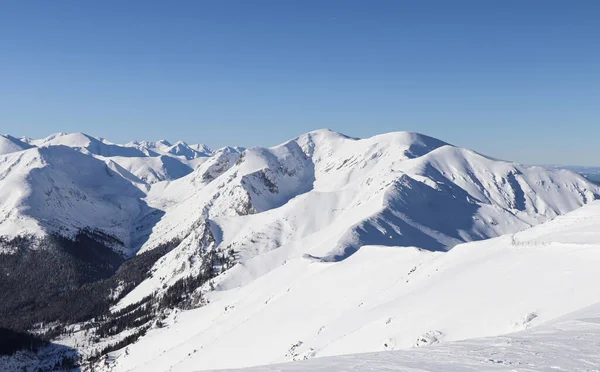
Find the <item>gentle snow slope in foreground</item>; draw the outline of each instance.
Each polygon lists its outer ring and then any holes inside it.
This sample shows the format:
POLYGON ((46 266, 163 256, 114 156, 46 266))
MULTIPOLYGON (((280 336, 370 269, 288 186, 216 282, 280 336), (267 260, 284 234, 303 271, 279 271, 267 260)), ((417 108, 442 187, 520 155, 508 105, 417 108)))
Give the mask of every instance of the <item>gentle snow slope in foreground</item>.
MULTIPOLYGON (((451 341, 506 334, 534 326, 600 302, 597 284, 600 280, 600 203, 595 203, 522 232, 493 239, 459 245, 447 253, 425 251, 414 248, 398 247, 364 246, 357 253, 342 261, 334 263, 317 262, 295 257, 244 286, 210 293, 210 305, 170 317, 167 327, 153 330, 117 358, 115 370, 162 371, 190 371, 215 368, 232 368, 343 354, 400 349, 451 341)), ((586 356, 566 348, 579 348, 577 344, 568 344, 564 349, 555 345, 550 354, 558 353, 566 358, 576 357, 578 366, 584 366, 586 356)), ((228 271, 216 284, 221 285, 259 264, 252 261, 228 271)), ((527 333, 513 339, 524 344, 523 350, 531 350, 530 337, 545 337, 541 328, 537 333, 527 333)), ((497 347, 499 352, 506 349, 508 340, 482 341, 482 348, 497 347)), ((431 351, 447 361, 454 356, 449 345, 431 351)), ((457 346, 457 358, 465 354, 472 343, 462 343, 457 346)), ((258 261, 269 260, 268 253, 254 258, 258 261)), ((556 333, 559 341, 566 336, 557 332, 558 326, 552 332, 556 333)), ((565 370, 573 370, 573 366, 565 363, 565 370)))
POLYGON ((253 367, 234 371, 241 372, 317 372, 352 371, 394 371, 399 372, 442 371, 450 372, 459 371, 600 371, 600 354, 597 349, 600 344, 600 305, 597 304, 545 325, 529 330, 509 335, 455 342, 423 349, 417 349, 377 353, 357 354, 316 359, 302 362, 253 367))

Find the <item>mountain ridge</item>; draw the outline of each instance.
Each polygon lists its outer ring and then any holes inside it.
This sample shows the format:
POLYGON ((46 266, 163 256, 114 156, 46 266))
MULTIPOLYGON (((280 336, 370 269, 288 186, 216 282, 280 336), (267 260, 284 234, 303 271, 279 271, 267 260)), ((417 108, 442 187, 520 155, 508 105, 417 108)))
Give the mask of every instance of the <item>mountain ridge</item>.
MULTIPOLYGON (((297 287, 296 281, 331 267, 375 270, 364 260, 382 264, 388 259, 407 270, 468 244, 486 253, 485 244, 475 242, 510 235, 565 215, 599 198, 600 188, 575 173, 497 160, 419 133, 393 132, 359 140, 327 129, 309 132, 272 147, 222 148, 202 156, 181 149, 192 148, 183 142, 138 142, 123 146, 79 133, 54 135, 42 140, 29 140, 28 148, 14 147, 10 138, 12 152, 0 155, 0 261, 7 273, 22 273, 22 264, 66 261, 69 270, 44 271, 44 276, 23 284, 23 299, 11 312, 20 315, 19 324, 37 324, 44 321, 28 309, 44 308, 33 289, 47 282, 53 285, 46 290, 61 293, 48 314, 57 314, 58 308, 77 296, 88 299, 62 319, 84 323, 97 318, 88 336, 76 333, 82 354, 94 361, 139 339, 143 341, 152 323, 176 313, 175 308, 209 307, 213 301, 228 308, 228 293, 244 293, 271 279, 297 287), (92 272, 94 255, 107 258, 95 275, 86 276, 84 272, 92 272), (71 277, 66 293, 60 284, 71 277), (102 295, 97 299, 91 295, 96 288, 102 295), (35 253, 35 244, 44 249, 35 253), (34 307, 23 307, 30 300, 34 307)), ((312 357, 317 347, 297 345, 287 355, 312 357)), ((263 300, 265 305, 285 291, 280 288, 263 300)), ((328 288, 338 280, 327 275, 322 285, 328 288)), ((68 335, 58 333, 65 343, 71 342, 68 335)), ((212 360, 206 366, 224 366, 212 360)), ((64 326, 85 327, 82 323, 68 324, 64 326)), ((275 351, 290 339, 273 346, 275 351)), ((286 359, 285 353, 271 356, 286 359)), ((505 331, 502 325, 493 332, 505 331)), ((353 351, 341 346, 343 352, 353 351)))

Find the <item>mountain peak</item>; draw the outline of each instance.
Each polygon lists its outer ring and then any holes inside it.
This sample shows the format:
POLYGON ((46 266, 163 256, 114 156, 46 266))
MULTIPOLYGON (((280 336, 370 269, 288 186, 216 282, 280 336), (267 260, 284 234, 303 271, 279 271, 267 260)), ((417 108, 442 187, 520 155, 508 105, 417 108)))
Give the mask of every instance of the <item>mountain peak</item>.
POLYGON ((0 135, 0 155, 8 154, 9 153, 16 152, 31 148, 32 146, 12 136, 8 135, 0 135))

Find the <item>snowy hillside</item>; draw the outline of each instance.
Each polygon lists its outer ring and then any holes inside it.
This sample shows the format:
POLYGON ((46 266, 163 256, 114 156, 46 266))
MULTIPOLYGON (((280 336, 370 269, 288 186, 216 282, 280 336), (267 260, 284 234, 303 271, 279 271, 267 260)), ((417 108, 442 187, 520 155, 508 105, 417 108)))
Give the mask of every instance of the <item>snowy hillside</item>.
POLYGON ((138 178, 140 182, 148 184, 153 184, 161 181, 178 179, 192 172, 193 168, 186 162, 182 162, 178 159, 164 155, 149 157, 112 157, 108 160, 116 163, 138 178))
POLYGON ((32 146, 20 140, 9 135, 0 135, 0 155, 3 155, 24 150, 32 147, 32 146))
MULTIPOLYGON (((597 351, 597 347, 600 343, 600 306, 598 304, 575 312, 544 325, 509 335, 455 342, 423 348, 415 348, 407 350, 360 354, 321 358, 293 363, 270 365, 235 370, 241 372, 337 372, 355 370, 413 372, 436 371, 458 372, 463 371, 544 371, 559 370, 577 372, 600 370, 600 356, 597 351)), ((220 370, 222 372, 234 370, 220 370)))
MULTIPOLYGON (((531 229, 489 240, 462 244, 447 252, 434 252, 408 247, 364 246, 355 254, 340 262, 318 262, 300 257, 292 257, 255 280, 241 286, 231 286, 256 267, 269 264, 272 255, 264 254, 221 275, 215 283, 218 289, 209 296, 210 304, 195 310, 178 313, 169 318, 166 327, 153 330, 118 356, 113 370, 166 371, 187 371, 266 364, 344 354, 404 349, 454 341, 505 334, 532 328, 530 332, 508 337, 462 343, 432 349, 431 367, 448 360, 454 348, 471 363, 475 357, 468 350, 484 348, 480 355, 492 355, 497 343, 524 343, 526 347, 514 353, 533 353, 528 344, 540 339, 550 344, 555 336, 557 340, 568 339, 560 325, 536 330, 536 326, 600 302, 600 294, 595 285, 600 279, 600 203, 595 203, 531 229)), ((363 357, 370 363, 397 361, 412 366, 430 353, 415 352, 363 357)), ((580 340, 565 344, 575 347, 590 345, 580 340)), ((597 331, 592 320, 579 323, 597 331)), ((336 359, 346 364, 360 356, 336 359)), ((478 367, 485 368, 494 364, 484 360, 478 367)), ((572 321, 565 332, 578 330, 572 321)), ((600 336, 586 335, 591 343, 600 336)), ((322 362, 316 361, 305 366, 320 366, 322 362)), ((573 361, 581 369, 585 363, 573 361)), ((558 364, 569 371, 567 364, 558 364)))
POLYGON ((30 234, 42 235, 46 233, 54 233, 72 238, 82 229, 98 230, 118 240, 120 244, 114 248, 125 252, 136 245, 135 225, 153 211, 142 201, 143 193, 129 182, 113 171, 104 162, 80 153, 66 146, 50 146, 11 153, 0 157, 0 235, 11 237, 30 234))

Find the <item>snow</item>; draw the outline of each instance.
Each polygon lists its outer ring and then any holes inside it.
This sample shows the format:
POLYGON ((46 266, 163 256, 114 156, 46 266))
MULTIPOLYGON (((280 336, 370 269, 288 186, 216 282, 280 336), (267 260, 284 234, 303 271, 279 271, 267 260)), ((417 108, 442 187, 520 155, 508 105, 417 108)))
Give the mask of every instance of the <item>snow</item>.
POLYGON ((58 133, 43 139, 31 141, 31 143, 39 147, 56 146, 62 145, 67 146, 84 153, 108 157, 115 156, 122 156, 133 157, 146 156, 142 152, 136 149, 121 146, 97 139, 83 133, 58 133))
POLYGON ((82 154, 66 146, 51 146, 25 150, 0 157, 0 235, 11 237, 26 234, 42 235, 46 233, 54 233, 66 236, 74 236, 80 230, 86 228, 97 229, 122 241, 124 246, 114 248, 128 254, 133 254, 130 249, 136 246, 136 241, 142 237, 135 235, 137 223, 153 211, 142 200, 144 193, 113 171, 103 162, 93 157, 82 154))
POLYGON ((138 178, 142 182, 148 184, 153 184, 161 181, 178 179, 192 172, 193 168, 189 165, 179 160, 169 156, 163 155, 152 157, 110 157, 109 160, 115 162, 138 178))
MULTIPOLYGON (((454 348, 465 359, 465 368, 472 362, 481 368, 507 366, 488 361, 500 339, 515 345, 529 340, 528 348, 503 348, 495 358, 520 359, 524 362, 544 363, 544 358, 535 355, 535 350, 543 350, 543 345, 553 345, 553 338, 569 340, 560 323, 547 323, 565 315, 599 303, 600 295, 595 285, 600 279, 600 230, 600 201, 522 232, 483 241, 458 245, 448 252, 435 252, 408 247, 363 246, 353 255, 339 262, 319 262, 301 257, 292 257, 260 276, 240 286, 230 286, 240 276, 271 261, 269 254, 262 254, 220 276, 216 282, 218 290, 209 294, 210 305, 180 313, 175 321, 166 328, 152 330, 142 339, 128 348, 128 355, 117 358, 114 370, 165 371, 188 371, 278 363, 308 358, 405 349, 443 343, 432 355, 440 354, 440 360, 429 361, 432 368, 453 358, 454 348), (514 336, 455 344, 451 342, 507 334, 527 330, 514 336), (550 328, 536 328, 546 322, 550 328), (480 349, 477 355, 468 352, 480 349), (542 345, 533 344, 539 338, 542 345)), ((366 362, 378 366, 380 356, 385 363, 400 363, 406 357, 408 367, 418 366, 429 352, 407 351, 392 355, 365 356, 366 362)), ((599 334, 584 334, 591 339, 566 344, 574 347, 598 340, 599 334)), ((363 356, 353 356, 339 359, 343 366, 363 356)), ((317 370, 327 361, 316 361, 308 366, 317 370)), ((582 361, 573 363, 575 367, 583 367, 582 361)), ((587 354, 595 355, 587 344, 587 354)), ((563 369, 570 370, 563 361, 563 369)))
POLYGON ((188 145, 181 141, 173 145, 163 141, 159 142, 160 146, 165 146, 164 154, 154 153, 148 155, 136 147, 115 144, 105 139, 97 138, 81 133, 58 133, 42 139, 16 138, 9 135, 0 135, 0 236, 35 235, 39 236, 51 233, 72 237, 80 230, 86 228, 99 230, 121 241, 124 245, 113 248, 128 255, 134 254, 144 241, 159 211, 148 206, 144 199, 152 184, 180 178, 190 173, 213 155, 212 151, 203 145, 192 145, 187 153, 188 145))
POLYGON ((552 169, 566 169, 580 174, 595 183, 600 185, 600 167, 588 166, 561 166, 553 165, 548 167, 552 169))
POLYGON ((3 155, 24 150, 32 147, 32 146, 20 140, 9 135, 0 135, 0 155, 3 155))
POLYGON ((179 141, 173 144, 165 140, 161 140, 156 142, 148 141, 143 141, 139 142, 135 141, 122 145, 127 148, 134 148, 142 152, 148 156, 153 156, 166 155, 183 158, 187 160, 191 160, 202 157, 212 156, 214 152, 204 144, 197 144, 189 145, 183 141, 179 141))
MULTIPOLYGON (((597 351, 597 347, 600 343, 600 305, 596 304, 539 327, 507 335, 442 344, 422 349, 417 349, 348 355, 322 358, 292 363, 253 367, 235 370, 239 372, 292 372, 296 371, 311 372, 362 370, 379 371, 404 371, 408 372, 423 371, 522 371, 595 371, 600 369, 600 356, 597 351)), ((234 370, 219 370, 223 372, 234 370)))
POLYGON ((348 257, 364 245, 415 246, 433 251, 445 251, 460 243, 494 237, 528 228, 570 211, 593 200, 600 193, 598 188, 574 173, 527 166, 495 160, 420 134, 404 132, 392 133, 359 140, 326 129, 308 133, 275 147, 249 149, 243 152, 225 151, 216 154, 186 177, 153 185, 146 200, 152 207, 165 211, 165 216, 155 225, 140 253, 174 239, 184 240, 171 254, 175 259, 164 258, 155 264, 155 274, 123 300, 118 307, 126 306, 198 270, 201 263, 189 264, 201 249, 235 249, 243 263, 268 252, 269 260, 230 280, 236 285, 244 284, 267 272, 288 259, 307 255, 318 261, 337 261, 348 257), (208 225, 217 242, 209 247, 198 243, 205 237, 197 232, 208 225))
POLYGON ((144 183, 151 184, 166 180, 173 180, 189 174, 195 168, 215 153, 204 145, 187 145, 184 141, 179 141, 173 145, 167 141, 163 140, 155 142, 144 141, 140 142, 133 142, 123 145, 119 145, 102 138, 96 138, 83 133, 57 133, 46 138, 37 140, 28 139, 29 143, 38 147, 43 147, 63 145, 70 147, 85 154, 91 155, 106 161, 113 161, 137 177, 144 183))
MULTIPOLYGON (((244 367, 347 354, 388 351, 417 347, 440 348, 442 357, 456 341, 521 332, 514 339, 530 336, 536 327, 600 301, 600 295, 594 285, 599 280, 600 212, 600 188, 575 173, 499 161, 418 133, 396 132, 359 140, 326 129, 310 132, 274 147, 245 149, 228 147, 213 151, 202 145, 145 141, 119 145, 80 133, 60 133, 41 140, 21 141, 9 136, 0 136, 0 235, 59 233, 70 237, 82 228, 95 228, 124 242, 116 249, 128 255, 144 252, 177 238, 182 243, 155 263, 148 278, 118 303, 116 310, 163 290, 181 278, 200 272, 202 251, 233 249, 240 263, 215 279, 216 291, 208 293, 209 305, 193 310, 173 313, 166 327, 152 330, 124 352, 112 354, 114 370, 196 370, 244 367)), ((63 345, 71 348, 87 341, 64 339, 63 345)), ((472 341, 457 344, 468 355, 472 341)), ((342 364, 363 356, 338 359, 342 364)), ((492 350, 494 341, 480 346, 492 350)), ((368 355, 364 363, 378 363, 368 355)), ((411 351, 418 361, 420 351, 411 351)))
MULTIPOLYGON (((497 161, 424 135, 406 132, 390 133, 366 139, 356 139, 328 130, 319 130, 304 134, 279 146, 246 150, 230 147, 212 151, 202 145, 189 145, 181 141, 135 142, 119 145, 81 133, 59 133, 40 140, 27 139, 27 143, 10 136, 2 136, 0 166, 3 170, 0 234, 11 236, 49 232, 71 235, 83 227, 97 228, 124 242, 127 253, 143 252, 172 239, 188 240, 187 254, 194 254, 189 237, 199 226, 207 226, 219 240, 214 248, 230 246, 245 260, 277 248, 278 261, 284 260, 301 246, 317 260, 336 261, 351 255, 362 245, 417 246, 431 250, 446 250, 462 242, 483 239, 527 228, 574 209, 594 199, 599 189, 573 173, 497 161), (52 196, 54 175, 37 176, 41 169, 43 173, 58 171, 59 197, 52 196), (145 219, 153 210, 165 214, 158 223, 145 219), (95 172, 78 171, 82 164, 87 164, 95 172)), ((163 267, 166 284, 174 281, 173 267, 163 267)), ((257 269, 257 276, 271 268, 257 269)))

